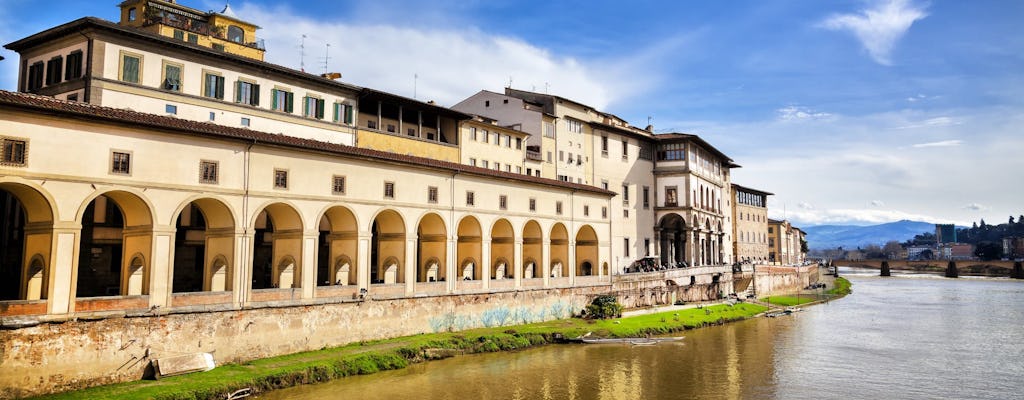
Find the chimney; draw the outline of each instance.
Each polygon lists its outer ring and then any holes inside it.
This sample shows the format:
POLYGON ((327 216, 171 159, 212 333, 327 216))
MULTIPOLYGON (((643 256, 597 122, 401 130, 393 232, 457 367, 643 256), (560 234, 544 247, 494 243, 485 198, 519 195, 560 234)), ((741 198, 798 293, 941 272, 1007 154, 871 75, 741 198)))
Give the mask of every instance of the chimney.
POLYGON ((645 130, 648 132, 653 133, 654 129, 653 125, 650 125, 650 124, 646 126, 645 130))

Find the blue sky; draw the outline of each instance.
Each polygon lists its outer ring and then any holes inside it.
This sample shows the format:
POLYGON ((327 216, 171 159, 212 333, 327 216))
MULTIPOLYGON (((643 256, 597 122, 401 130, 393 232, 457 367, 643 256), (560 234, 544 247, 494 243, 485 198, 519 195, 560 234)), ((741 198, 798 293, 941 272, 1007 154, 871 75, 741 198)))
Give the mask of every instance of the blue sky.
MULTIPOLYGON (((556 94, 589 104, 645 127, 649 117, 657 132, 683 132, 701 135, 744 167, 733 171, 734 182, 772 192, 770 215, 806 225, 829 223, 874 223, 905 219, 967 224, 982 218, 993 224, 1024 213, 1024 39, 1020 25, 1024 18, 1024 1, 912 1, 908 0, 669 2, 576 1, 566 2, 497 1, 231 1, 237 16, 261 24, 269 61, 298 69, 303 58, 307 71, 323 72, 326 52, 328 69, 341 72, 347 82, 450 105, 482 89, 499 91, 511 81, 513 87, 556 94), (300 57, 299 45, 305 33, 305 57, 300 57)), ((116 20, 116 2, 58 1, 41 13, 32 0, 0 0, 0 42, 5 43, 86 15, 116 20)), ((0 50, 0 89, 15 88, 16 54, 0 50)), ((222 9, 223 1, 179 0, 182 4, 202 9, 222 9)))

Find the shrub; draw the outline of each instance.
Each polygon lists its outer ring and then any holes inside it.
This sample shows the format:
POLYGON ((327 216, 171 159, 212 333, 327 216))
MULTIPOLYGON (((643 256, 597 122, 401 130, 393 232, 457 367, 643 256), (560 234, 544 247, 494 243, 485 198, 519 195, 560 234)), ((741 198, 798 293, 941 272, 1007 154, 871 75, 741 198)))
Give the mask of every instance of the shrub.
POLYGON ((604 319, 621 317, 623 306, 617 302, 617 299, 613 296, 603 295, 605 296, 599 296, 593 300, 591 304, 587 306, 584 312, 586 318, 595 319, 604 319))

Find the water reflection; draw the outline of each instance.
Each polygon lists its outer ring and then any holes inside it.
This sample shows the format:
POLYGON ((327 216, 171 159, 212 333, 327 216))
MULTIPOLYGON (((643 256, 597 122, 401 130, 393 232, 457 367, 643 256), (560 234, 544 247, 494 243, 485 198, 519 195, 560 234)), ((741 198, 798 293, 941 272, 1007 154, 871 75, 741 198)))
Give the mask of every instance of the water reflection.
POLYGON ((1020 398, 1014 387, 1024 372, 1024 330, 1019 326, 1024 317, 1024 282, 1003 280, 953 280, 938 278, 887 278, 850 274, 855 293, 842 300, 814 307, 790 317, 754 320, 687 332, 685 342, 647 346, 613 345, 561 345, 510 353, 465 356, 367 376, 347 378, 321 385, 293 388, 260 396, 267 399, 357 398, 362 399, 591 399, 616 400, 683 399, 962 398, 1020 398))

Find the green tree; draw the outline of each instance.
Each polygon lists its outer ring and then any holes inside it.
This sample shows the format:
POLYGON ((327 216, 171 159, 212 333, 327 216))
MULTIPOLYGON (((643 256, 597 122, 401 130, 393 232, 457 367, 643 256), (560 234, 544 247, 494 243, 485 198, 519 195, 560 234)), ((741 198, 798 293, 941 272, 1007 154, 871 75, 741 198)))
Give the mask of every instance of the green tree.
POLYGON ((977 244, 975 248, 974 255, 985 261, 997 260, 1003 257, 1003 250, 1001 244, 991 241, 984 241, 977 244))
POLYGON ((621 317, 623 306, 617 302, 616 296, 603 295, 595 298, 590 305, 587 306, 585 310, 585 317, 592 319, 604 319, 621 317))

